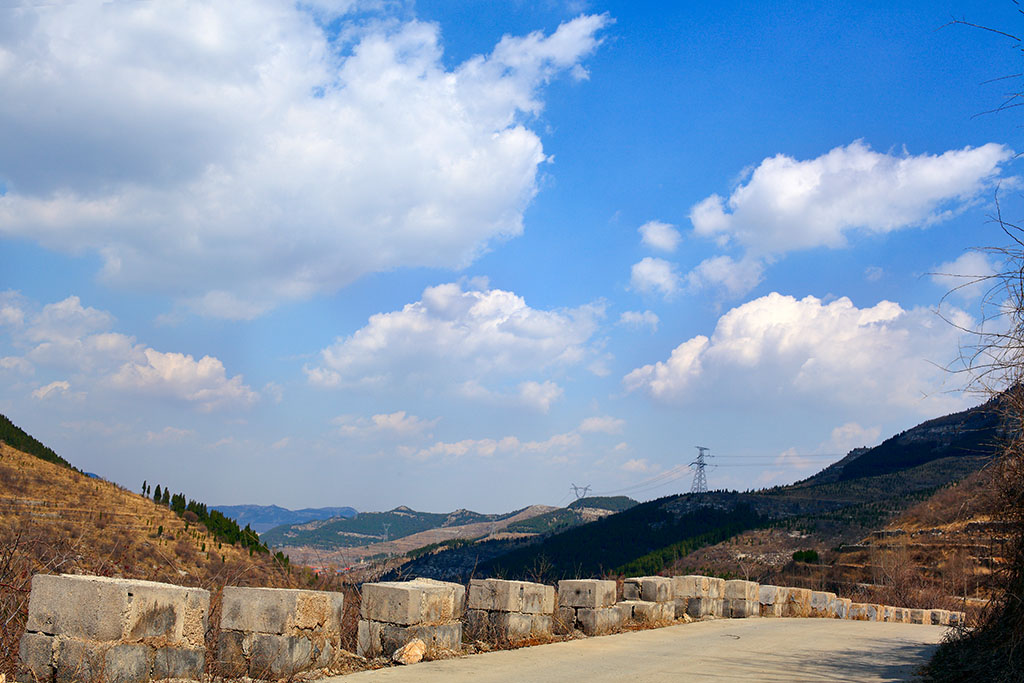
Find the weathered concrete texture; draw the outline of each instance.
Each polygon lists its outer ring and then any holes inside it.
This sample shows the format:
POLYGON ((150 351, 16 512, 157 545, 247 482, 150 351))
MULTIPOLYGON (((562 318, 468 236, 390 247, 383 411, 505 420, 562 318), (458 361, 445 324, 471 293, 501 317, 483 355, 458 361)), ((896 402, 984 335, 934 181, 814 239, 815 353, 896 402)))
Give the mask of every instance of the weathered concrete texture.
POLYGON ((756 617, 760 616, 760 604, 758 600, 752 600, 736 598, 725 598, 722 600, 723 608, 723 616, 727 618, 743 618, 756 617))
POLYGON ((621 611, 623 620, 631 620, 643 624, 666 624, 675 620, 675 606, 674 602, 665 601, 659 602, 636 600, 625 600, 616 604, 615 608, 621 611))
POLYGON ((552 635, 553 619, 551 614, 529 614, 517 612, 505 612, 471 609, 467 611, 465 630, 466 636, 471 639, 495 643, 515 642, 527 639, 548 637, 552 635))
POLYGON ((931 624, 931 610, 919 609, 910 609, 910 623, 917 624, 931 624))
POLYGON ((620 628, 624 622, 623 613, 615 607, 586 608, 576 608, 576 623, 582 632, 589 636, 600 635, 610 633, 620 628))
POLYGON ((360 620, 357 633, 357 653, 365 657, 392 656, 395 651, 417 638, 425 643, 427 657, 445 652, 457 652, 461 650, 462 640, 462 623, 457 621, 441 624, 402 626, 366 620, 360 620))
POLYGON ((809 616, 819 618, 834 618, 836 615, 834 602, 837 597, 835 593, 822 591, 812 591, 810 598, 810 612, 809 616))
POLYGON ((673 599, 674 593, 671 579, 667 577, 650 576, 648 577, 635 577, 625 579, 623 583, 623 595, 625 600, 640 600, 650 602, 666 602, 673 599))
POLYGON ((465 613, 465 587, 460 584, 423 579, 405 582, 387 582, 362 584, 361 619, 358 625, 357 642, 357 654, 367 657, 389 656, 417 637, 425 643, 428 656, 444 651, 460 651, 462 642, 462 624, 459 620, 465 613))
MULTIPOLYGON (((219 675, 236 677, 245 676, 266 680, 292 676, 303 671, 330 666, 339 652, 344 601, 341 593, 291 589, 226 587, 223 593, 221 627, 217 647, 217 667, 219 675)), ((179 665, 175 661, 169 660, 165 663, 169 670, 179 665)))
POLYGON ((203 647, 209 609, 209 592, 198 588, 188 588, 154 582, 87 576, 38 574, 33 577, 26 631, 101 642, 136 642, 156 637, 165 643, 191 647, 203 647))
POLYGON ((759 584, 755 582, 740 580, 730 580, 725 582, 723 597, 728 599, 759 600, 759 584))
POLYGON ((552 614, 555 606, 555 587, 541 584, 522 581, 509 581, 496 579, 474 580, 470 582, 467 607, 471 610, 518 612, 529 614, 552 614))
POLYGON ((722 617, 724 614, 723 598, 697 597, 689 599, 686 614, 695 619, 712 616, 713 617, 722 617))
POLYGON ((362 584, 361 615, 363 619, 400 625, 429 624, 441 624, 463 617, 465 601, 465 587, 460 584, 422 579, 405 582, 387 582, 362 584))
POLYGON ((931 625, 941 625, 948 626, 950 622, 950 611, 939 609, 933 609, 931 612, 931 625))
POLYGON ((784 591, 784 601, 783 616, 788 617, 806 617, 810 616, 811 610, 811 591, 807 589, 787 587, 783 589, 784 591))
POLYGON ((587 579, 585 580, 563 580, 558 583, 558 606, 563 607, 586 608, 592 609, 610 607, 616 603, 616 581, 587 579))
POLYGON ((52 682, 95 680, 123 683, 171 679, 202 680, 205 661, 205 640, 210 598, 208 591, 153 582, 75 575, 35 575, 32 582, 26 631, 21 642, 19 680, 52 682))
POLYGON ((832 610, 834 613, 834 617, 838 619, 845 619, 849 618, 849 610, 852 603, 852 600, 848 598, 835 597, 832 602, 832 610))
POLYGON ((783 612, 784 602, 781 596, 782 588, 772 585, 760 585, 759 590, 758 599, 760 607, 760 616, 767 617, 779 617, 783 616, 783 612))
POLYGON ((862 621, 882 621, 884 614, 882 605, 870 603, 851 603, 847 619, 862 621))

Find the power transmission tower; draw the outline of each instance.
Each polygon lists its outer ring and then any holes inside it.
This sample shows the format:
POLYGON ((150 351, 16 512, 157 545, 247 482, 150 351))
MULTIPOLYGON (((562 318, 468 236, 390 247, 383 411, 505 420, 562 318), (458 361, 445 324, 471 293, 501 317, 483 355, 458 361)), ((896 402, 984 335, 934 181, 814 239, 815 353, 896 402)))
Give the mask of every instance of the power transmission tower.
POLYGON ((587 496, 588 492, 592 489, 590 485, 582 486, 578 486, 573 483, 570 486, 577 501, 587 496))
POLYGON ((707 493, 707 484, 705 470, 706 465, 705 457, 711 457, 709 451, 711 450, 707 447, 697 446, 699 453, 696 460, 689 464, 696 467, 690 493, 707 493))
POLYGON ((384 536, 384 543, 387 543, 388 541, 389 530, 391 525, 390 523, 385 523, 381 526, 383 526, 384 536))

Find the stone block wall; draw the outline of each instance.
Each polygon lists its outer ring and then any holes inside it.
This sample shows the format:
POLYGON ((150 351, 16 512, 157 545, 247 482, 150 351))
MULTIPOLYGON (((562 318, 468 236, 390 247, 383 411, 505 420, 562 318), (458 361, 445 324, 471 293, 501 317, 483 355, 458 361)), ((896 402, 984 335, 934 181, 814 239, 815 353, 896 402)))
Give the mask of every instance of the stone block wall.
POLYGON ((552 635, 555 604, 555 587, 530 582, 493 579, 477 580, 470 581, 467 605, 466 622, 466 634, 469 638, 495 643, 518 642, 526 639, 548 637, 552 635))
POLYGON ((770 585, 760 585, 759 590, 760 617, 783 617, 784 600, 782 593, 785 589, 778 586, 770 585))
POLYGON ((561 580, 558 585, 558 608, 555 613, 554 626, 557 633, 570 633, 577 628, 587 635, 598 635, 608 633, 620 627, 624 621, 623 612, 615 608, 617 594, 616 581, 587 579, 585 580, 561 580))
POLYGON ((38 574, 32 580, 26 631, 21 641, 19 682, 61 683, 103 679, 128 683, 169 680, 202 680, 205 666, 205 634, 208 622, 210 596, 208 591, 153 582, 86 576, 38 574))
POLYGON ((723 617, 723 599, 725 580, 718 578, 695 575, 671 577, 672 594, 675 604, 676 617, 681 618, 684 614, 696 619, 708 616, 723 617))
POLYGON ((220 629, 217 645, 217 668, 220 675, 234 677, 246 676, 259 680, 275 680, 292 676, 303 671, 331 666, 340 652, 340 643, 343 612, 343 595, 339 593, 307 590, 260 588, 226 587, 223 592, 220 629))
POLYGON ((741 580, 731 580, 724 583, 723 611, 722 616, 730 618, 744 618, 760 616, 760 610, 759 583, 741 580))
POLYGON ((422 579, 405 582, 387 582, 362 584, 361 614, 357 636, 357 654, 366 657, 389 656, 415 638, 425 642, 427 656, 446 651, 460 651, 462 643, 462 620, 465 610, 465 587, 460 584, 422 579))

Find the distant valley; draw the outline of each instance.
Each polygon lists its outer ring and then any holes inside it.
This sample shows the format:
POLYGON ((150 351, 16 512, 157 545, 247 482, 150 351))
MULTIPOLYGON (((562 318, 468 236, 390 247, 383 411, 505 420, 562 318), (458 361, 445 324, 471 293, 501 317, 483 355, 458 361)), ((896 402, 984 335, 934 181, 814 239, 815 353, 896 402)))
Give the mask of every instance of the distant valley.
POLYGON ((301 524, 316 520, 324 520, 334 518, 350 518, 359 514, 353 507, 335 507, 307 508, 296 510, 292 510, 275 505, 217 505, 211 507, 236 520, 242 526, 248 525, 251 529, 261 534, 277 526, 286 525, 301 524))

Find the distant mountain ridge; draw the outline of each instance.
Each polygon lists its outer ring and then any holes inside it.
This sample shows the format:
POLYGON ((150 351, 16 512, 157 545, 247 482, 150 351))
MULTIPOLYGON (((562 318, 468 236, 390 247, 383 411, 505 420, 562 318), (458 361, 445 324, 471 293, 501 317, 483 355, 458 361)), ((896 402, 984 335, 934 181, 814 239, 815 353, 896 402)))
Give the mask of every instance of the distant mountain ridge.
POLYGON ((293 510, 275 505, 253 505, 217 505, 212 508, 235 520, 241 525, 247 524, 255 531, 261 535, 277 526, 298 524, 302 524, 318 520, 327 520, 333 518, 351 518, 358 514, 357 510, 349 506, 337 507, 307 508, 293 510))

